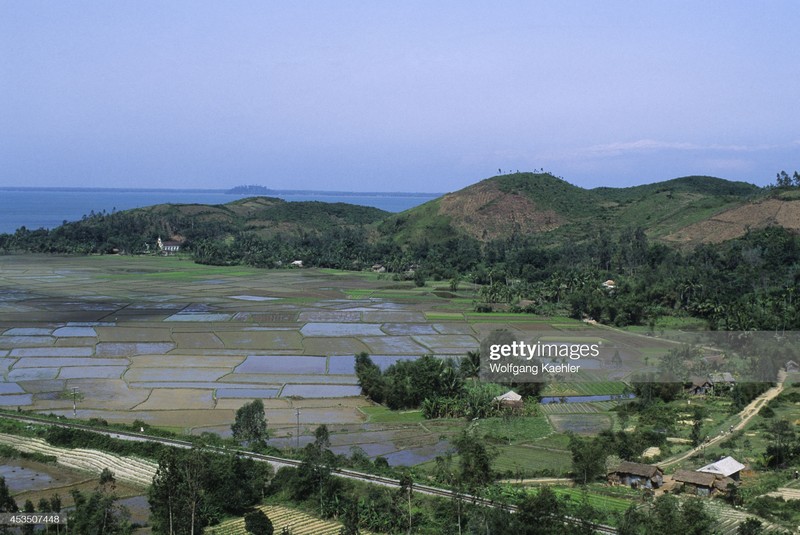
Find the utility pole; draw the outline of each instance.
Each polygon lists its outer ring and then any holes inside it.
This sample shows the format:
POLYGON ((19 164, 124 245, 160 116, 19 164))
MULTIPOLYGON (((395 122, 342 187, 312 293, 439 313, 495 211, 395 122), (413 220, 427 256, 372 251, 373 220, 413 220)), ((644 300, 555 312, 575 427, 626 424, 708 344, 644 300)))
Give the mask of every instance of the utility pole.
POLYGON ((300 446, 300 440, 299 442, 300 434, 300 410, 298 407, 296 410, 296 448, 299 452, 300 446))
POLYGON ((76 417, 77 415, 76 401, 77 397, 77 387, 73 387, 72 389, 73 407, 73 417, 76 417))

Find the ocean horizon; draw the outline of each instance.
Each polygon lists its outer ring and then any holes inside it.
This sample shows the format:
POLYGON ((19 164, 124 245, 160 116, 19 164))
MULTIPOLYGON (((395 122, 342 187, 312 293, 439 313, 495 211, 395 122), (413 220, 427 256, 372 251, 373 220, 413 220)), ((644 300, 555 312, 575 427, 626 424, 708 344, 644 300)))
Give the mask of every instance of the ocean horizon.
MULTIPOLYGON (((161 189, 53 187, 49 188, 15 187, 0 187, 0 233, 12 233, 23 226, 29 230, 56 228, 66 222, 81 220, 82 216, 98 213, 119 211, 165 203, 178 204, 224 204, 243 198, 257 196, 226 193, 226 189, 161 189)), ((272 190, 267 196, 276 197, 288 201, 317 201, 334 203, 339 202, 374 207, 390 212, 401 212, 433 199, 441 195, 432 193, 313 191, 291 190, 272 190)))

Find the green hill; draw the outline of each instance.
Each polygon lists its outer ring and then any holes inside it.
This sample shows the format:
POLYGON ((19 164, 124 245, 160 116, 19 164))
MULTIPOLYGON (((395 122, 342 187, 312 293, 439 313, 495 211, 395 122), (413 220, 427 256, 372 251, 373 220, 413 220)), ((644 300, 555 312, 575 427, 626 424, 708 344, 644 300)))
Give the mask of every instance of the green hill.
POLYGON ((555 241, 578 240, 601 233, 613 233, 625 228, 642 227, 651 238, 671 243, 693 244, 710 240, 704 233, 704 226, 720 217, 727 220, 726 231, 718 236, 728 239, 742 235, 749 228, 759 228, 776 224, 795 230, 796 226, 789 217, 779 218, 776 213, 794 213, 794 196, 778 192, 766 191, 754 185, 705 176, 690 176, 657 183, 625 188, 610 188, 582 189, 548 173, 514 173, 490 178, 400 214, 391 215, 379 225, 380 232, 401 244, 420 239, 436 242, 461 236, 468 236, 484 242, 517 234, 536 234, 555 241))
POLYGON ((280 233, 298 234, 323 230, 335 227, 350 227, 370 224, 384 219, 389 213, 376 208, 340 203, 329 203, 314 201, 288 202, 281 199, 268 197, 253 197, 238 200, 222 205, 172 204, 159 205, 128 211, 130 215, 146 218, 154 229, 159 229, 168 234, 186 234, 204 237, 217 237, 221 234, 252 231, 264 236, 280 233))
POLYGON ((593 192, 580 188, 552 175, 544 173, 517 173, 489 178, 456 192, 450 193, 423 205, 390 217, 379 226, 381 233, 392 236, 399 244, 422 237, 434 241, 465 235, 484 241, 506 237, 515 233, 527 234, 551 231, 572 223, 600 216, 602 212, 601 199, 593 192))
POLYGON ((603 220, 612 227, 631 226, 645 228, 652 238, 662 238, 684 227, 710 218, 729 209, 739 206, 759 193, 761 189, 754 185, 741 182, 733 182, 718 178, 703 176, 690 176, 657 183, 625 188, 597 188, 592 191, 604 200, 605 213, 603 220))
POLYGON ((637 199, 650 195, 662 192, 681 193, 689 193, 712 196, 729 196, 746 198, 762 190, 758 187, 750 183, 729 181, 721 178, 706 176, 688 176, 660 182, 623 188, 600 187, 590 190, 606 199, 622 202, 637 199))
POLYGON ((78 253, 101 252, 145 252, 159 238, 183 242, 189 245, 205 240, 223 241, 246 235, 261 239, 268 239, 280 236, 298 238, 311 235, 363 228, 386 218, 389 213, 376 208, 341 203, 307 202, 288 202, 278 198, 251 197, 220 205, 184 204, 163 204, 112 213, 97 213, 74 222, 70 222, 51 230, 19 231, 14 234, 0 235, 0 252, 22 250, 39 252, 78 253))

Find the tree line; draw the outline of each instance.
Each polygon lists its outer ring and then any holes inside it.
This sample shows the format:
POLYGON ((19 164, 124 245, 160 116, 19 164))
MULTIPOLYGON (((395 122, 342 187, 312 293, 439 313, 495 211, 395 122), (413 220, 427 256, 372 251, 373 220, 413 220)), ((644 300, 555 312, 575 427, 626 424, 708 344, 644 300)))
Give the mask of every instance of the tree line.
POLYGON ((543 387, 543 383, 498 384, 484 383, 476 380, 480 369, 480 353, 470 352, 460 360, 437 358, 431 355, 424 355, 414 360, 401 360, 388 367, 385 372, 373 362, 367 353, 356 354, 355 369, 362 392, 376 403, 385 404, 392 410, 411 409, 421 409, 425 418, 486 418, 503 414, 508 410, 493 400, 507 388, 513 385, 523 397, 538 397, 543 387))
POLYGON ((466 281, 481 285, 475 305, 484 311, 500 306, 537 314, 567 314, 576 318, 590 317, 601 322, 616 325, 652 325, 663 316, 684 316, 702 319, 711 329, 728 330, 800 329, 800 304, 798 300, 800 237, 780 226, 750 231, 743 237, 718 244, 702 244, 691 250, 682 250, 651 241, 641 227, 599 232, 578 240, 556 240, 548 234, 515 235, 482 243, 466 235, 434 241, 425 237, 399 244, 391 234, 382 235, 366 224, 335 226, 264 236, 219 220, 191 220, 179 211, 165 215, 159 225, 141 210, 89 216, 85 221, 69 223, 52 230, 30 230, 22 228, 12 234, 0 234, 0 252, 19 251, 78 254, 124 252, 137 253, 154 252, 156 239, 167 229, 179 228, 185 237, 184 248, 198 263, 276 268, 300 259, 307 266, 360 270, 379 264, 387 269, 387 275, 402 279, 412 267, 418 284, 427 280, 466 281), (614 280, 614 288, 603 288, 602 281, 614 280))

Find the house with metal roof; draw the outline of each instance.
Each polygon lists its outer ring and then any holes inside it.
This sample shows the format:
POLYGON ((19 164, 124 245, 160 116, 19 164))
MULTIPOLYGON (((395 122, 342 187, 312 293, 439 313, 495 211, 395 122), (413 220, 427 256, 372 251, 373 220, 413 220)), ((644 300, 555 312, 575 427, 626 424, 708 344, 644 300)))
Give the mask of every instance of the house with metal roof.
POLYGON ((499 404, 501 407, 520 408, 524 405, 522 400, 522 396, 518 394, 512 390, 511 390, 501 395, 497 396, 493 399, 494 402, 499 404))
POLYGON ((700 472, 713 474, 718 477, 729 477, 737 481, 740 479, 740 473, 746 466, 732 458, 728 456, 698 469, 697 472, 700 472))

